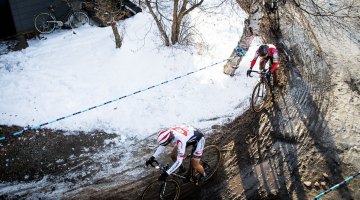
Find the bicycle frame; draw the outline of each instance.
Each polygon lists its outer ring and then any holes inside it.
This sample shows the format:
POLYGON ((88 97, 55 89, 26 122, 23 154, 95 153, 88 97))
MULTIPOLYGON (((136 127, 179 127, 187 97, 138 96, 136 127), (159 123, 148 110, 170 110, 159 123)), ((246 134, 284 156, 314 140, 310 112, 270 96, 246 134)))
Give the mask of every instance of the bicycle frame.
MULTIPOLYGON (((170 177, 163 181, 154 180, 146 187, 141 196, 141 200, 154 199, 164 199, 166 196, 172 199, 177 200, 179 197, 181 191, 180 186, 177 179, 181 179, 186 181, 183 183, 190 182, 200 186, 206 182, 214 175, 218 168, 221 160, 221 153, 219 148, 215 145, 210 145, 205 147, 201 161, 203 166, 206 171, 208 179, 201 181, 203 182, 198 182, 197 174, 192 166, 192 163, 190 159, 190 166, 188 170, 185 175, 177 173, 172 173, 170 177)), ((159 164, 155 159, 156 166, 151 163, 150 165, 163 172, 164 172, 169 168, 169 164, 165 165, 159 164)), ((187 161, 191 158, 191 153, 187 155, 184 160, 187 161)))
MULTIPOLYGON (((259 112, 263 110, 266 103, 266 102, 274 97, 272 85, 270 82, 271 82, 271 78, 268 78, 267 75, 267 70, 264 70, 260 71, 251 71, 260 74, 260 79, 258 83, 254 87, 251 99, 251 107, 254 112, 259 112), (270 93, 271 93, 271 95, 267 95, 270 93)), ((250 77, 252 77, 251 74, 250 77)))
POLYGON ((50 33, 55 30, 54 29, 62 27, 66 24, 66 28, 70 28, 72 29, 77 28, 85 24, 85 23, 89 23, 89 18, 85 12, 81 11, 81 9, 77 10, 75 10, 69 0, 62 0, 66 3, 66 8, 61 8, 61 13, 57 13, 55 9, 61 4, 54 5, 50 5, 48 8, 49 12, 42 12, 35 16, 34 19, 34 23, 35 29, 39 32, 45 34, 50 33))
MULTIPOLYGON (((185 157, 184 161, 186 159, 190 159, 189 168, 186 172, 186 176, 181 175, 176 173, 177 172, 172 173, 171 175, 184 180, 184 181, 188 181, 187 180, 191 182, 196 183, 197 180, 196 179, 194 172, 195 170, 192 165, 191 154, 189 154, 185 157)), ((165 165, 160 164, 159 165, 154 168, 156 168, 162 171, 166 171, 168 168, 169 167, 168 164, 164 166, 165 165)))
MULTIPOLYGON (((161 183, 159 194, 160 199, 164 199, 164 198, 166 195, 168 184, 173 185, 173 187, 175 183, 175 188, 177 188, 177 189, 174 200, 175 199, 177 199, 179 194, 180 194, 180 187, 178 184, 174 179, 168 179, 170 178, 167 179, 161 183)), ((191 165, 191 159, 190 162, 190 167, 188 171, 186 176, 183 176, 176 173, 173 173, 170 175, 184 180, 188 180, 191 182, 195 182, 196 180, 194 174, 194 170, 192 166, 191 165), (189 177, 193 177, 193 179, 188 179, 189 175, 192 175, 189 177)), ((169 164, 165 165, 159 164, 156 160, 155 162, 157 165, 158 166, 150 165, 163 172, 165 172, 169 168, 169 164)), ((190 154, 186 156, 185 159, 190 158, 191 158, 191 154, 190 154)), ((144 195, 146 190, 147 190, 146 188, 142 195, 144 195)), ((153 184, 151 184, 147 187, 149 187, 153 184)), ((144 196, 142 197, 144 200, 144 196)))
MULTIPOLYGON (((252 70, 251 72, 254 72, 260 75, 260 82, 265 82, 265 81, 270 85, 268 86, 272 86, 271 81, 271 77, 269 80, 268 77, 266 75, 269 70, 270 69, 265 69, 261 71, 252 70)), ((250 77, 254 77, 252 76, 250 75, 250 77)))

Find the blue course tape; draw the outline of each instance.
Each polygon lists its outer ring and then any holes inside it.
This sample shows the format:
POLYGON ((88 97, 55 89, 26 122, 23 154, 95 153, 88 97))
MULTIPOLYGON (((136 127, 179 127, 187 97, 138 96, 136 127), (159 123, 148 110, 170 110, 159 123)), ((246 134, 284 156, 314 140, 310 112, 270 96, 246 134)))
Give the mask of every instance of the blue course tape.
POLYGON ((360 170, 359 172, 347 178, 338 184, 334 185, 334 186, 327 190, 322 193, 321 193, 314 198, 313 199, 313 200, 317 200, 321 198, 332 191, 336 189, 342 185, 346 184, 347 183, 352 179, 353 179, 358 176, 360 175, 360 170))
POLYGON ((229 58, 213 64, 206 67, 201 68, 195 71, 187 73, 187 74, 180 76, 174 78, 155 85, 149 87, 124 96, 120 97, 116 99, 105 102, 105 103, 94 106, 81 111, 76 112, 67 116, 62 117, 55 120, 40 124, 41 125, 36 125, 27 127, 20 131, 14 133, 8 136, 2 137, 0 137, 0 141, 5 140, 11 137, 20 135, 28 131, 38 129, 43 126, 51 124, 59 121, 88 111, 111 103, 131 96, 140 93, 154 88, 171 82, 176 80, 187 76, 205 69, 216 65, 231 59, 233 59, 233 57, 229 58))

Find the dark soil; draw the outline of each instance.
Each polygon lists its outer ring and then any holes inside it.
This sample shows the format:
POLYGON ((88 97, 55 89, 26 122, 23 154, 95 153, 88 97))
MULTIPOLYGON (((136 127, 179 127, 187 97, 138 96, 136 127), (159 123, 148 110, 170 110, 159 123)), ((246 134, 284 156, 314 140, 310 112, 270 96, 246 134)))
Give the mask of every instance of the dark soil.
MULTIPOLYGON (((59 131, 47 129, 42 129, 35 131, 29 131, 20 136, 10 138, 1 142, 0 157, 0 171, 1 171, 6 173, 0 173, 0 180, 8 182, 17 181, 30 181, 42 179, 45 175, 60 176, 73 170, 85 167, 84 165, 92 165, 88 158, 95 152, 100 151, 104 148, 104 140, 115 137, 115 135, 107 134, 103 132, 95 132, 91 134, 86 134, 82 132, 79 132, 73 135, 64 135, 64 131, 59 131)), ((21 130, 21 127, 11 126, 13 127, 0 126, 1 135, 8 135, 21 130)), ((72 181, 76 180, 68 180, 72 181)))

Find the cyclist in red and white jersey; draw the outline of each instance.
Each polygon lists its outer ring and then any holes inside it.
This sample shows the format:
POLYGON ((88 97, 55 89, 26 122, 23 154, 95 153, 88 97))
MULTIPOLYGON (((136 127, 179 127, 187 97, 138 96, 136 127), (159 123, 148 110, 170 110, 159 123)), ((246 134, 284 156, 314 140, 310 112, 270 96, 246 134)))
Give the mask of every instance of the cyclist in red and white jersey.
POLYGON ((157 140, 160 146, 158 147, 156 151, 151 158, 146 161, 147 166, 152 164, 159 155, 165 151, 165 146, 171 143, 175 146, 174 147, 172 153, 172 159, 175 163, 165 172, 163 172, 159 178, 162 182, 168 176, 172 173, 179 168, 179 170, 184 172, 185 170, 182 164, 185 154, 186 147, 191 146, 193 147, 192 154, 192 158, 191 156, 193 166, 201 176, 200 181, 206 180, 206 174, 203 167, 200 163, 200 161, 203 151, 205 143, 205 139, 203 133, 191 126, 181 125, 175 127, 163 130, 159 132, 157 140))
MULTIPOLYGON (((277 48, 272 44, 262 44, 258 49, 252 61, 251 62, 250 68, 247 72, 247 76, 250 76, 252 71, 251 71, 255 64, 257 59, 260 57, 260 70, 264 70, 266 62, 267 63, 270 59, 270 69, 267 75, 268 77, 275 72, 278 66, 279 62, 279 57, 277 48)), ((276 79, 275 75, 274 78, 275 79, 276 79)))

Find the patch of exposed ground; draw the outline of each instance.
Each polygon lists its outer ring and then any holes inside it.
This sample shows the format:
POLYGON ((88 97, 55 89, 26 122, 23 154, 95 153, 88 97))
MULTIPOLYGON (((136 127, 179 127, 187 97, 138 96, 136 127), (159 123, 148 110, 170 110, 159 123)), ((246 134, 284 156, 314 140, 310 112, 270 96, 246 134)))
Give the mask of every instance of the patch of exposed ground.
MULTIPOLYGON (((104 144, 104 140, 115 137, 102 132, 98 132, 88 135, 80 132, 78 135, 64 135, 64 131, 56 131, 45 129, 44 130, 32 131, 27 132, 25 136, 14 138, 2 143, 2 147, 0 151, 0 162, 3 163, 0 167, 1 172, 2 171, 7 173, 0 173, 0 180, 9 182, 14 181, 27 181, 38 180, 42 178, 46 175, 51 175, 55 176, 64 174, 76 169, 85 167, 85 165, 90 164, 88 157, 92 155, 94 152, 99 151, 104 144)), ((0 126, 0 132, 5 133, 11 131, 10 133, 14 133, 20 129, 20 127, 10 127, 0 126)))
MULTIPOLYGON (((94 153, 102 150, 112 144, 104 144, 104 140, 116 137, 114 135, 101 132, 95 132, 91 134, 86 134, 80 131, 76 134, 66 135, 64 131, 56 131, 48 129, 41 129, 36 131, 31 131, 25 132, 22 136, 12 137, 0 143, 0 172, 0 180, 3 182, 23 183, 40 180, 47 176, 54 178, 81 171, 86 171, 89 173, 79 173, 73 177, 64 177, 63 181, 71 184, 75 184, 79 181, 87 179, 92 173, 97 173, 101 168, 93 168, 98 164, 91 159, 94 153)), ((22 129, 20 127, 14 126, 10 127, 6 126, 0 126, 0 130, 2 134, 9 135, 22 129)), ((15 195, 10 198, 20 198, 20 196, 15 195)), ((8 198, 7 194, 2 194, 2 197, 8 198)))

